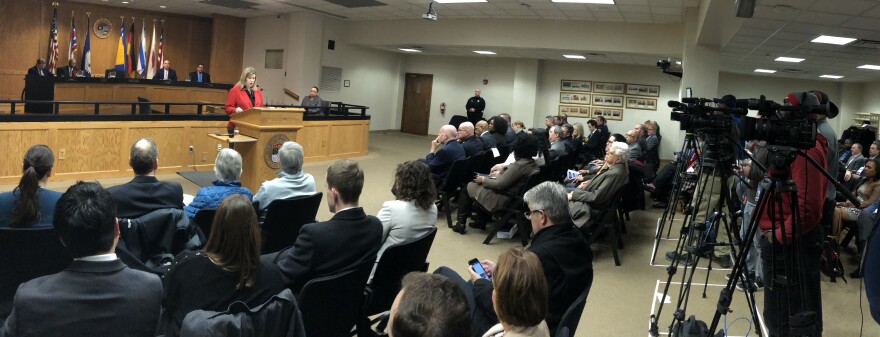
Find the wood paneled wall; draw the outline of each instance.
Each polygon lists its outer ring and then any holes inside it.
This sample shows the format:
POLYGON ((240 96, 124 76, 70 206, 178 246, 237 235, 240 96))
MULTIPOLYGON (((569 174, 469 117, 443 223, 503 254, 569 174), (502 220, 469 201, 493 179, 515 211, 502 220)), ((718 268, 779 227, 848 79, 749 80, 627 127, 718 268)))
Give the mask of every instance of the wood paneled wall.
MULTIPOLYGON (((69 40, 71 15, 73 10, 76 20, 78 45, 77 62, 81 57, 81 53, 87 34, 91 34, 92 67, 94 74, 103 74, 103 70, 114 67, 120 20, 120 16, 125 16, 126 29, 130 28, 131 17, 135 17, 135 39, 138 46, 141 27, 145 19, 148 49, 152 36, 152 19, 165 20, 165 55, 182 80, 200 63, 204 64, 213 81, 219 83, 232 83, 240 76, 243 51, 244 18, 221 17, 221 22, 211 18, 132 9, 66 1, 62 1, 58 9, 58 20, 59 64, 66 64, 69 40), (112 33, 107 39, 100 39, 95 36, 91 27, 87 27, 86 12, 91 12, 91 25, 100 18, 108 18, 113 24, 112 33), (217 60, 220 64, 213 61, 218 52, 217 60), (218 37, 218 31, 224 35, 218 37)), ((0 99, 19 99, 24 85, 23 78, 29 68, 33 66, 38 57, 47 57, 49 31, 52 18, 51 0, 2 0, 0 6, 0 48, 3 52, 0 62, 0 92, 0 99)))

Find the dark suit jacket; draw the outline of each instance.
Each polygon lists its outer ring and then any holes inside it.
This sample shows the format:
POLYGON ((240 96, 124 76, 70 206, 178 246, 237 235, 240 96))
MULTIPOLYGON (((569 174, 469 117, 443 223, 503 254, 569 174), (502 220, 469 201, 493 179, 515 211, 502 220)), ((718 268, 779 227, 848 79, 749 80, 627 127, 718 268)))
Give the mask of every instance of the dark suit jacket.
POLYGON ((293 246, 278 253, 276 263, 281 271, 285 284, 297 294, 308 281, 320 277, 333 275, 356 268, 364 263, 373 263, 382 244, 383 228, 380 219, 365 214, 362 208, 358 207, 338 212, 328 221, 308 224, 302 227, 296 241, 293 246))
POLYGON ((28 74, 31 75, 37 75, 37 76, 41 75, 40 73, 41 71, 43 76, 51 76, 51 74, 48 69, 45 68, 40 71, 38 67, 36 66, 35 66, 28 69, 28 74))
MULTIPOLYGON (((155 76, 154 74, 153 80, 164 80, 164 68, 159 68, 161 69, 157 70, 155 76)), ((169 75, 167 80, 176 81, 178 80, 175 69, 168 69, 169 75)))
POLYGON ((90 336, 154 336, 160 312, 162 284, 156 275, 130 269, 119 260, 103 262, 74 261, 66 270, 59 273, 38 278, 22 284, 15 295, 13 310, 0 331, 0 336, 52 336, 67 335, 90 336))
POLYGON ((116 204, 118 218, 136 218, 158 209, 169 208, 183 209, 183 193, 182 186, 176 182, 168 182, 158 181, 157 178, 150 176, 136 176, 128 183, 107 188, 108 192, 112 195, 116 204))
MULTIPOLYGON (((211 83, 210 76, 207 72, 203 72, 202 75, 202 82, 200 83, 211 83)), ((191 72, 189 75, 189 80, 192 82, 198 82, 197 72, 191 72)))
MULTIPOLYGON (((536 254, 540 261, 548 284, 548 299, 549 305, 546 322, 551 332, 555 332, 565 311, 582 292, 590 287, 593 279, 592 260, 592 254, 589 246, 585 244, 582 234, 571 223, 549 226, 536 233, 528 250, 536 254)), ((494 312, 491 296, 493 288, 491 282, 480 279, 475 282, 473 290, 476 308, 474 315, 483 315, 479 319, 475 317, 474 322, 484 321, 498 322, 494 312)), ((482 333, 486 330, 481 327, 482 333)))
POLYGON ((453 139, 448 141, 435 153, 430 153, 425 157, 426 162, 430 168, 432 173, 444 178, 445 177, 453 162, 460 159, 465 159, 466 155, 463 146, 453 139))
POLYGON ((588 158, 594 158, 592 157, 600 158, 602 157, 601 150, 604 149, 605 144, 602 140, 602 134, 601 130, 597 129, 591 134, 587 135, 588 139, 584 146, 583 152, 587 154, 588 158))
POLYGON ((70 69, 67 65, 63 67, 59 67, 56 69, 56 73, 57 77, 75 77, 75 75, 78 75, 82 73, 81 69, 77 68, 73 68, 74 75, 70 74, 70 69))
POLYGON ((858 153, 857 154, 850 156, 846 163, 845 169, 849 171, 856 171, 860 168, 864 166, 866 161, 864 156, 862 154, 858 153))
POLYGON ((483 149, 486 150, 488 149, 497 147, 497 142, 495 138, 491 133, 487 131, 479 137, 482 139, 483 143, 483 149))
POLYGON ((481 138, 474 136, 465 139, 461 144, 465 152, 465 157, 469 157, 482 151, 483 151, 483 142, 481 138))

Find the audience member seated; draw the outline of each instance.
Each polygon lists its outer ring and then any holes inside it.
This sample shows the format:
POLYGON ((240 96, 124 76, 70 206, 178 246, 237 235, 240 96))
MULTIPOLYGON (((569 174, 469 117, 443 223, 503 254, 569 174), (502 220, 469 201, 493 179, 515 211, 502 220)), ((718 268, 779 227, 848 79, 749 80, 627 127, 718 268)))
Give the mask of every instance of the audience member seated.
POLYGON ((258 306, 285 289, 280 272, 270 261, 260 261, 261 241, 256 214, 249 199, 245 195, 233 194, 223 200, 217 209, 209 239, 204 249, 197 251, 184 251, 176 257, 169 271, 163 278, 164 290, 162 300, 163 310, 159 332, 168 336, 178 336, 184 317, 193 310, 225 311, 232 302, 242 301, 252 308, 258 306))
POLYGON ((622 142, 614 142, 610 147, 605 156, 605 162, 593 179, 585 181, 579 185, 577 189, 568 193, 569 206, 572 219, 577 226, 582 226, 589 222, 592 205, 609 205, 619 190, 625 186, 628 181, 628 170, 626 166, 628 155, 628 146, 622 142))
POLYGON ((120 231, 112 196, 96 182, 78 182, 67 190, 57 202, 54 225, 67 251, 74 260, 67 269, 56 274, 40 277, 21 284, 16 293, 11 313, 0 330, 0 336, 14 336, 18 337, 71 335, 86 336, 154 336, 159 319, 162 284, 157 276, 129 268, 114 254, 120 231))
MULTIPOLYGON (((548 287, 548 311, 545 319, 550 331, 555 331, 559 324, 564 313, 581 293, 591 286, 593 278, 592 261, 592 253, 581 234, 571 222, 564 188, 560 184, 553 182, 544 182, 526 192, 523 198, 529 209, 527 216, 530 221, 533 234, 531 243, 527 249, 539 258, 548 287)), ((498 323, 498 319, 494 312, 487 310, 476 311, 476 308, 493 308, 487 297, 476 297, 476 287, 482 286, 464 281, 459 274, 447 267, 441 267, 435 273, 448 277, 463 289, 474 314, 472 332, 472 336, 482 336, 489 328, 498 323)), ((482 266, 491 274, 496 266, 490 261, 481 261, 482 266)), ((492 287, 491 282, 481 285, 492 287)))
POLYGON ((430 170, 425 163, 418 161, 409 161, 398 165, 395 174, 395 179, 392 186, 392 193, 397 199, 384 202, 377 215, 383 226, 382 245, 377 256, 381 257, 386 248, 393 245, 408 243, 431 231, 436 225, 438 213, 437 207, 433 202, 437 196, 433 181, 430 178, 430 170))
POLYGON ((842 139, 838 142, 839 150, 839 161, 842 163, 846 163, 851 155, 851 147, 853 142, 852 139, 842 139))
POLYGON ((602 131, 598 129, 598 125, 596 120, 589 120, 587 123, 588 133, 585 138, 585 143, 582 150, 584 159, 588 161, 599 158, 602 158, 603 148, 602 139, 603 141, 602 131))
MULTIPOLYGON (((536 156, 533 158, 538 166, 541 167, 546 164, 545 158, 549 155, 549 143, 543 138, 535 138, 539 143, 539 150, 536 156), (548 145, 547 147, 541 146, 543 141, 548 145)), ((490 168, 490 176, 496 176, 504 168, 517 161, 515 155, 512 151, 503 163, 496 164, 490 168)), ((525 136, 517 136, 520 138, 525 136)))
MULTIPOLYGON (((854 205, 848 200, 839 204, 835 209, 831 233, 828 235, 837 241, 841 239, 839 236, 843 221, 856 221, 863 209, 868 207, 880 198, 880 170, 877 169, 880 164, 880 160, 875 159, 867 162, 864 169, 866 177, 855 189, 855 196, 861 201, 860 205, 854 205)), ((854 147, 859 144, 853 144, 854 147)))
MULTIPOLYGON (((880 140, 875 140, 870 146, 868 151, 869 155, 865 160, 865 164, 866 164, 872 160, 877 159, 880 154, 880 140)), ((853 175, 865 177, 864 171, 865 165, 861 167, 855 171, 851 171, 847 170, 844 174, 844 178, 843 180, 847 182, 851 179, 853 175)))
POLYGON ((518 120, 512 123, 512 127, 518 136, 519 135, 526 133, 526 129, 523 122, 518 120))
POLYGON ((425 160, 435 178, 436 184, 446 176, 454 161, 466 158, 465 151, 462 145, 456 141, 456 130, 454 126, 450 125, 443 125, 439 130, 437 138, 431 142, 431 147, 430 152, 426 155, 425 160))
POLYGON ((566 147, 561 139, 562 133, 562 128, 558 126, 552 126, 548 133, 548 139, 550 143, 549 154, 549 159, 553 161, 566 154, 566 147))
MULTIPOLYGON (((515 247, 503 253, 498 259, 498 263, 492 268, 491 281, 483 279, 470 268, 471 280, 474 286, 473 290, 476 304, 475 315, 487 312, 489 316, 497 316, 499 323, 493 326, 481 336, 486 337, 519 336, 544 337, 550 336, 545 318, 548 310, 548 292, 547 283, 540 261, 536 255, 522 247, 515 247), (493 305, 487 308, 480 305, 489 303, 493 305)), ((484 261, 487 266, 491 265, 491 261, 484 261)))
POLYGON ((644 163, 645 157, 640 144, 638 141, 638 135, 636 131, 630 129, 625 136, 626 142, 629 147, 629 160, 637 160, 644 163))
POLYGON ((856 143, 851 146, 851 154, 846 162, 842 163, 845 171, 854 172, 858 170, 865 165, 865 158, 862 154, 862 147, 860 143, 856 143))
POLYGON ((395 299, 390 310, 387 330, 389 337, 470 337, 471 325, 468 303, 462 290, 446 277, 424 273, 413 272, 405 276, 402 281, 402 287, 395 299))
POLYGON ((495 147, 504 146, 508 146, 507 135, 508 128, 508 124, 507 120, 500 116, 495 116, 490 118, 488 122, 488 130, 495 141, 495 147))
MULTIPOLYGON (((528 135, 518 141, 513 151, 516 161, 503 169, 494 176, 477 175, 473 182, 468 183, 467 188, 462 190, 459 199, 457 222, 453 230, 461 234, 466 234, 465 223, 470 215, 474 201, 478 203, 488 211, 493 212, 499 210, 510 201, 510 197, 502 193, 516 193, 526 183, 529 176, 537 171, 538 167, 533 158, 538 154, 538 143, 534 136, 528 135)), ((481 216, 479 220, 471 225, 477 228, 485 227, 485 217, 479 212, 481 216)))
POLYGON ((34 145, 25 153, 22 166, 22 176, 18 185, 13 191, 0 193, 0 228, 7 227, 21 228, 32 227, 52 227, 55 206, 62 193, 46 189, 45 187, 52 172, 54 157, 50 148, 44 145, 34 145))
POLYGON ((275 260, 282 273, 285 284, 297 294, 308 281, 315 278, 333 275, 356 268, 362 264, 374 262, 382 243, 383 226, 380 220, 375 217, 366 215, 358 203, 364 182, 364 172, 355 161, 346 159, 336 161, 328 167, 326 182, 328 187, 326 198, 330 212, 335 214, 330 220, 303 225, 294 245, 276 254, 267 255, 267 258, 275 260))
POLYGON ((560 138, 564 145, 567 153, 573 153, 577 151, 577 147, 574 143, 573 134, 573 126, 570 124, 564 124, 561 126, 562 130, 561 136, 560 138))
POLYGON ((246 196, 249 201, 254 198, 252 192, 246 188, 241 186, 240 178, 242 173, 242 159, 240 154, 233 149, 225 148, 219 152, 215 161, 214 172, 217 180, 213 182, 213 186, 204 187, 199 190, 191 203, 183 208, 185 212, 190 219, 194 218, 196 213, 201 209, 217 208, 224 199, 230 195, 239 194, 246 196))
POLYGON ((512 146, 516 141, 516 132, 513 128, 511 124, 511 116, 506 113, 502 113, 498 115, 506 121, 507 127, 505 133, 505 138, 507 146, 512 146))
POLYGON ((161 182, 155 177, 158 166, 158 149, 156 144, 151 138, 141 138, 131 146, 129 163, 136 176, 128 183, 107 188, 108 192, 112 195, 116 205, 116 216, 120 218, 137 218, 158 209, 172 208, 183 209, 183 192, 181 184, 176 182, 161 182))
POLYGON ((575 146, 575 151, 579 154, 582 152, 584 144, 585 144, 586 140, 584 136, 584 129, 583 124, 579 123, 575 123, 572 127, 572 139, 575 146))
MULTIPOLYGON (((580 170, 579 172, 580 176, 587 179, 581 179, 577 181, 582 181, 590 178, 596 175, 599 169, 603 167, 605 163, 604 159, 596 159, 587 164, 585 170, 580 170)), ((609 137, 602 152, 603 153, 607 153, 611 146, 615 142, 622 142, 625 137, 619 134, 615 133, 609 137)))
POLYGON ((478 134, 483 144, 483 149, 486 150, 497 147, 497 141, 489 131, 488 121, 482 120, 476 124, 475 134, 478 134))
POLYGON ((659 146, 661 138, 662 138, 659 133, 659 124, 655 121, 646 121, 646 128, 648 136, 645 140, 645 147, 642 149, 645 157, 646 173, 650 173, 651 181, 659 168, 659 146))
POLYGON ((459 125, 457 134, 456 135, 456 139, 463 147, 466 157, 469 157, 482 151, 483 147, 482 139, 475 136, 474 131, 475 131, 474 126, 471 122, 464 122, 459 125))
POLYGON ((269 181, 264 181, 258 191, 252 199, 259 203, 259 222, 262 223, 265 218, 267 210, 272 201, 280 199, 284 199, 314 194, 317 192, 315 182, 313 176, 302 171, 303 158, 304 154, 302 146, 295 142, 289 141, 283 143, 278 153, 281 170, 277 175, 279 177, 269 181))

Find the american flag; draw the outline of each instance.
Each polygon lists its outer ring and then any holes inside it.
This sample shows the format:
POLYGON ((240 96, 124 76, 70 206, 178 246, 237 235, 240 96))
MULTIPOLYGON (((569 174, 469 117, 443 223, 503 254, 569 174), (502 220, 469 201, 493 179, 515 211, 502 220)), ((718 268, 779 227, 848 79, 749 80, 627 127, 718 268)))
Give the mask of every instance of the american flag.
POLYGON ((78 46, 77 47, 76 31, 74 18, 72 15, 71 20, 71 31, 69 48, 68 55, 68 60, 76 59, 75 58, 76 54, 78 46))
POLYGON ((161 69, 164 60, 164 56, 163 52, 164 48, 164 23, 163 21, 160 31, 159 40, 159 44, 157 54, 157 63, 161 69))
POLYGON ((57 15, 57 7, 54 10, 50 33, 49 42, 47 63, 48 71, 54 74, 56 69, 57 62, 59 57, 58 54, 58 48, 57 15))

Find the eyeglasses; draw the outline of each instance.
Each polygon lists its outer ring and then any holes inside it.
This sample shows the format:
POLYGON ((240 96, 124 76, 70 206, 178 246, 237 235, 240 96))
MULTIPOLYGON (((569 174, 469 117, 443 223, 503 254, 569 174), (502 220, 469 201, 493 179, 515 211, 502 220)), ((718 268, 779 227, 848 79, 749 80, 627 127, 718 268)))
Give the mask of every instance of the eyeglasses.
POLYGON ((526 218, 530 218, 530 215, 537 212, 544 212, 544 210, 540 209, 536 210, 527 211, 523 213, 526 218))

